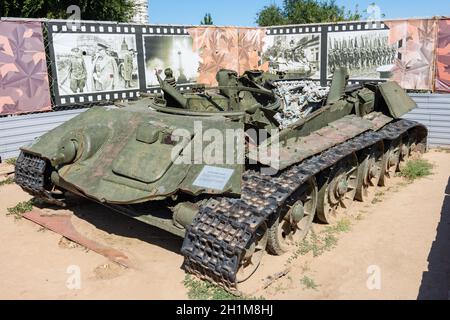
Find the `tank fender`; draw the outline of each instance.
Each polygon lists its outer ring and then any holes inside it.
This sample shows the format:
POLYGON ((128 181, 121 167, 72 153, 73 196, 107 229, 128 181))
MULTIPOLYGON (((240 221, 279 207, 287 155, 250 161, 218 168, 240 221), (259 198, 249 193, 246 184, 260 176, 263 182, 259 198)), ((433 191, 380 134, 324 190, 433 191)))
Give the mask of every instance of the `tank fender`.
POLYGON ((416 103, 408 95, 405 90, 400 87, 396 82, 391 81, 382 83, 379 84, 379 96, 378 98, 382 100, 377 102, 377 110, 386 113, 396 119, 399 118, 413 109, 417 107, 416 103))

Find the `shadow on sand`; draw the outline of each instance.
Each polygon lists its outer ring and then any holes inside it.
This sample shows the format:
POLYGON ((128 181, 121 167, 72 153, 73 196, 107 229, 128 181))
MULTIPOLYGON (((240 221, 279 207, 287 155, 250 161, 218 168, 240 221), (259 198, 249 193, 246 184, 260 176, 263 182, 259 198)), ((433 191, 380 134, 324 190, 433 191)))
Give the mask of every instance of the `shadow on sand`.
POLYGON ((445 192, 444 202, 442 206, 441 217, 437 230, 436 237, 432 245, 428 258, 428 271, 423 273, 422 281, 417 299, 422 299, 429 300, 433 299, 446 300, 450 299, 450 177, 445 192))
MULTIPOLYGON (((175 235, 132 218, 105 207, 97 203, 74 195, 70 195, 68 210, 72 211, 75 216, 90 223, 98 229, 111 234, 128 238, 137 239, 152 244, 179 254, 182 244, 183 239, 175 235)), ((49 205, 45 205, 47 208, 49 205)))

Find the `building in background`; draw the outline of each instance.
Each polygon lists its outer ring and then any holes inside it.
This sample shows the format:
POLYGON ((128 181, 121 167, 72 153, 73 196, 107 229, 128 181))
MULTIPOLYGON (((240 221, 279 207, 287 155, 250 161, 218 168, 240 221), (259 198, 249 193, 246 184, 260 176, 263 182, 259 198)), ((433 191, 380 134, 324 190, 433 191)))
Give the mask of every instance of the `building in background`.
POLYGON ((135 8, 136 10, 131 22, 136 23, 146 24, 149 22, 148 9, 148 0, 132 0, 135 4, 135 8))

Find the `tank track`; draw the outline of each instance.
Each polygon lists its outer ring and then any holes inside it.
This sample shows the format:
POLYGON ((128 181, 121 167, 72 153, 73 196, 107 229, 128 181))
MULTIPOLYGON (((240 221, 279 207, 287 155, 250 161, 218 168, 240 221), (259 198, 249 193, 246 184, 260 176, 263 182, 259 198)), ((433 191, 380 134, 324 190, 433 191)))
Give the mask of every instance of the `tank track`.
POLYGON ((25 190, 38 199, 41 199, 49 203, 64 207, 66 206, 65 202, 54 198, 51 193, 46 189, 46 185, 50 184, 48 174, 46 177, 47 164, 46 160, 32 154, 21 152, 16 162, 15 169, 15 182, 25 190))
POLYGON ((283 171, 276 176, 263 175, 254 171, 244 172, 241 198, 225 198, 211 199, 202 207, 187 231, 181 251, 185 258, 184 263, 185 270, 203 279, 207 279, 232 290, 237 290, 236 276, 240 262, 245 253, 245 249, 251 244, 258 228, 264 221, 269 221, 288 197, 309 178, 330 167, 335 163, 351 153, 361 150, 383 140, 393 140, 410 129, 423 126, 414 121, 400 120, 384 127, 379 131, 369 131, 306 160, 283 171))
MULTIPOLYGON (((273 216, 288 197, 309 178, 328 168, 341 159, 350 154, 370 146, 379 141, 386 140, 393 140, 414 127, 421 127, 426 130, 422 125, 414 121, 400 120, 384 127, 378 131, 369 131, 308 159, 281 172, 276 176, 263 175, 255 171, 247 171, 243 174, 241 198, 229 198, 223 197, 209 200, 199 211, 191 225, 187 229, 181 251, 184 256, 184 267, 186 271, 204 279, 207 279, 232 290, 237 288, 236 275, 241 260, 247 247, 251 244, 259 227, 273 216)), ((37 156, 22 152, 16 161, 15 176, 16 183, 36 197, 60 205, 59 201, 53 198, 45 188, 45 173, 47 164, 45 160, 37 156)))
POLYGON ((15 182, 20 186, 35 196, 41 196, 45 191, 45 179, 46 161, 40 157, 27 153, 21 152, 16 162, 15 169, 15 182))

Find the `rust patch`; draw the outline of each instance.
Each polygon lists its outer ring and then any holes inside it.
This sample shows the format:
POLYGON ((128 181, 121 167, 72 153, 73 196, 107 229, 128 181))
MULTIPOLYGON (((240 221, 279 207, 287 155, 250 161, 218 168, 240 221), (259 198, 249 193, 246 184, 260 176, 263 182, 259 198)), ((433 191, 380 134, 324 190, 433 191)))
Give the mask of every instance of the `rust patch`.
POLYGON ((129 121, 129 125, 126 130, 122 131, 123 133, 120 138, 116 139, 119 142, 111 142, 106 146, 97 160, 93 169, 93 173, 90 177, 95 178, 101 177, 105 175, 105 169, 110 167, 112 162, 123 148, 128 141, 129 141, 130 137, 134 132, 138 124, 143 120, 138 116, 132 116, 129 121))
POLYGON ((68 214, 57 214, 51 215, 42 213, 39 209, 34 209, 30 212, 23 214, 23 217, 40 225, 54 232, 59 234, 72 241, 106 257, 112 261, 117 263, 127 268, 131 267, 131 263, 126 255, 118 250, 106 246, 88 238, 79 233, 72 224, 71 219, 72 215, 68 214))

